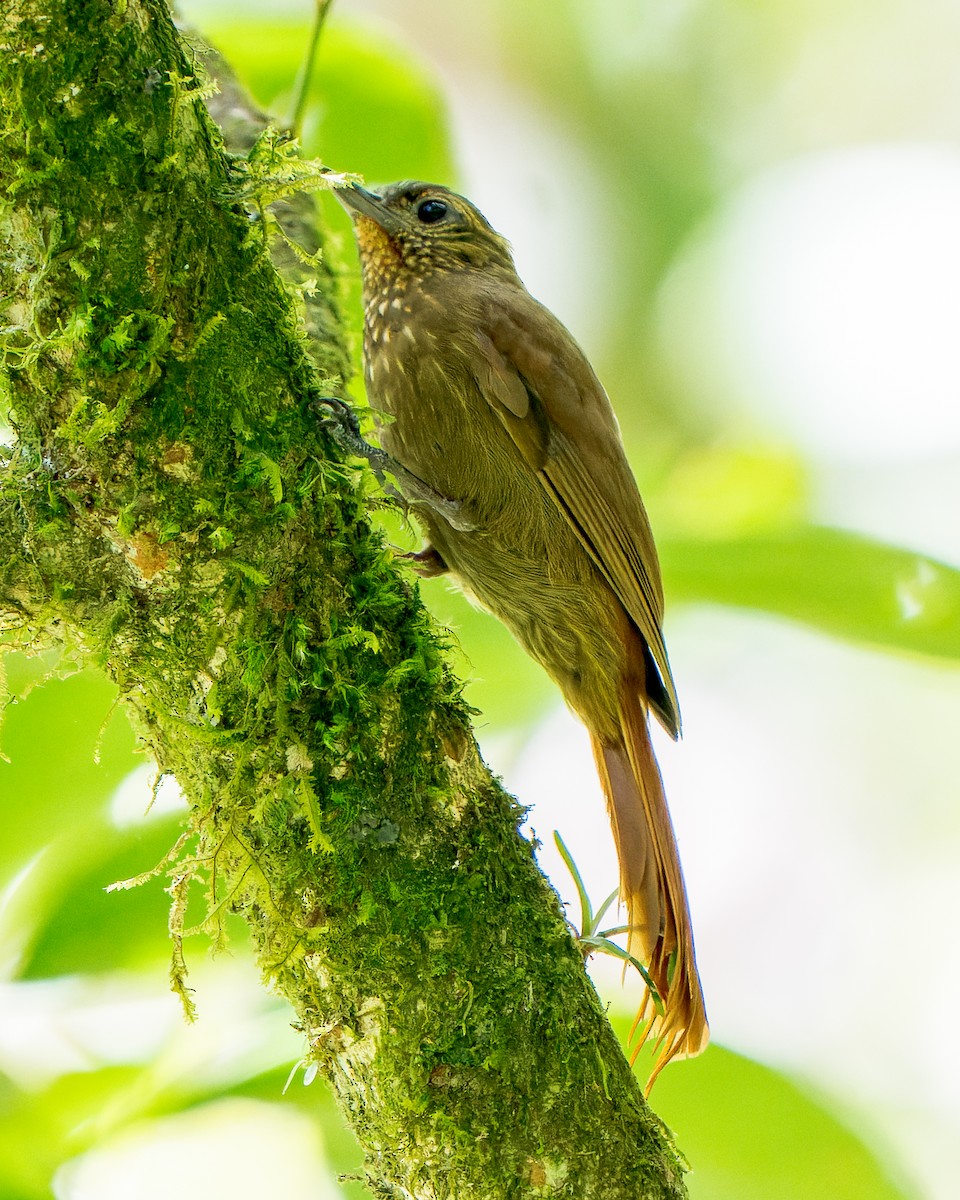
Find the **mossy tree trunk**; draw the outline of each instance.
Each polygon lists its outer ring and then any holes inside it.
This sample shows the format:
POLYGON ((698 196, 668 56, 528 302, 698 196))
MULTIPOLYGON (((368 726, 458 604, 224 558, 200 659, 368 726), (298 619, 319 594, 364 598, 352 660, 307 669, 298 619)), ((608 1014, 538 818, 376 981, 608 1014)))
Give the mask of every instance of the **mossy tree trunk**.
POLYGON ((162 770, 174 772, 192 805, 190 839, 181 850, 173 892, 181 905, 193 879, 204 879, 210 932, 227 906, 247 919, 264 979, 294 1005, 314 1059, 335 1088, 367 1154, 368 1179, 379 1194, 414 1197, 675 1197, 685 1194, 678 1157, 642 1098, 588 980, 557 903, 517 830, 518 809, 490 777, 475 751, 464 706, 416 593, 367 524, 354 478, 320 433, 310 400, 335 385, 345 357, 330 308, 311 357, 293 300, 271 264, 250 170, 225 154, 163 0, 8 0, 0 22, 0 327, 3 339, 2 389, 14 435, 0 475, 0 609, 22 645, 60 644, 109 673, 162 770))

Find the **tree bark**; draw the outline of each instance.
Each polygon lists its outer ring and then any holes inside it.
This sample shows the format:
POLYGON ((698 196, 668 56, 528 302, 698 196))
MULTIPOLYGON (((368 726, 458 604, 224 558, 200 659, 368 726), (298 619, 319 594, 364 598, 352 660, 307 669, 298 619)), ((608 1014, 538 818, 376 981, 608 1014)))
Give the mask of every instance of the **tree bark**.
MULTIPOLYGON (((519 810, 480 762, 465 706, 417 594, 366 522, 356 475, 320 432, 310 401, 336 387, 346 359, 333 305, 311 327, 312 356, 293 298, 270 263, 268 224, 256 199, 270 184, 228 156, 203 104, 197 68, 157 0, 9 0, 0 19, 0 389, 14 434, 0 473, 0 611, 22 645, 62 644, 71 657, 98 664, 110 675, 162 770, 174 773, 191 803, 190 836, 174 862, 175 932, 195 880, 204 884, 201 922, 215 938, 227 908, 247 919, 264 981, 292 1003, 314 1059, 333 1085, 365 1151, 369 1184, 380 1196, 625 1198, 684 1196, 680 1157, 637 1089, 551 891, 517 829, 519 810)), ((320 299, 331 296, 329 278, 319 275, 320 299)))

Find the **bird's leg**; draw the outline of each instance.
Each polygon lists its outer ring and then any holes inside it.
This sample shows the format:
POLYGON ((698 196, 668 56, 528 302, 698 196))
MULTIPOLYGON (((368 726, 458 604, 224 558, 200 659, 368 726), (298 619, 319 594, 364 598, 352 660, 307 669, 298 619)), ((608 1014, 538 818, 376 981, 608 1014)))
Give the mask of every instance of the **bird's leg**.
MULTIPOLYGON (((478 528, 469 519, 461 502, 443 496, 381 449, 370 444, 361 435, 357 418, 351 407, 339 398, 325 397, 314 402, 313 408, 326 410, 330 415, 321 419, 321 425, 345 451, 367 461, 385 492, 408 504, 422 504, 435 512, 457 531, 468 532, 478 528), (400 487, 395 488, 384 478, 388 472, 400 487)), ((426 566, 433 567, 428 554, 423 561, 426 566)), ((436 555, 437 560, 442 563, 440 556, 436 555)), ((443 573, 437 570, 430 573, 443 573)))

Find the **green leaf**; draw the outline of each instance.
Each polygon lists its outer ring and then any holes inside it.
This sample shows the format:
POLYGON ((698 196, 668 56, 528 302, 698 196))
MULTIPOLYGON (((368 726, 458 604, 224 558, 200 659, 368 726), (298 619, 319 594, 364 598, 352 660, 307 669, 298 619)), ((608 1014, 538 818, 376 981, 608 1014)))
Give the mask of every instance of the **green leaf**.
POLYGON ((145 760, 135 753, 135 738, 123 713, 113 710, 117 689, 97 672, 86 671, 35 686, 34 660, 16 652, 5 655, 9 693, 18 698, 6 706, 0 744, 7 761, 0 760, 0 818, 4 834, 0 839, 0 885, 58 836, 87 825, 92 818, 99 819, 113 790, 126 775, 145 760))
MULTIPOLYGON (((918 1194, 892 1179, 889 1163, 877 1159, 862 1139, 824 1105, 782 1074, 714 1044, 699 1058, 671 1064, 659 1077, 652 1096, 653 1107, 672 1130, 692 1168, 687 1180, 691 1200, 811 1200, 812 1196, 847 1200, 905 1200, 918 1194)), ((646 1078, 652 1065, 653 1047, 646 1045, 634 1066, 641 1079, 646 1078)), ((625 1039, 631 1018, 616 1019, 617 1032, 625 1039)))
POLYGON ((96 1139, 98 1117, 118 1093, 135 1086, 142 1073, 138 1067, 111 1067, 98 1070, 63 1074, 45 1087, 22 1089, 5 1076, 0 1075, 0 1110, 3 1132, 0 1142, 0 1195, 5 1200, 47 1200, 52 1195, 51 1182, 54 1172, 67 1159, 82 1151, 96 1139))
POLYGON ((620 960, 634 967, 644 981, 657 1012, 662 1015, 664 1011, 664 1006, 653 980, 641 962, 627 950, 603 935, 592 935, 579 939, 579 945, 593 951, 598 951, 620 960))
POLYGON ((840 637, 892 649, 903 650, 952 659, 960 658, 960 570, 914 551, 893 547, 850 532, 808 525, 780 533, 726 540, 662 539, 659 549, 669 601, 705 601, 777 613, 840 637))
POLYGON ((32 979, 69 974, 92 974, 151 964, 162 975, 172 948, 167 926, 170 900, 164 889, 169 880, 163 875, 136 888, 107 892, 108 885, 153 867, 176 840, 181 824, 180 817, 168 817, 122 830, 102 828, 95 852, 83 855, 82 870, 67 873, 43 912, 32 943, 18 973, 21 978, 32 979))
POLYGON ((578 894, 581 909, 580 932, 585 937, 593 933, 594 922, 591 903, 580 873, 570 853, 558 831, 554 831, 554 840, 558 850, 574 881, 578 894))
MULTIPOLYGON (((619 886, 611 891, 601 904, 594 916, 593 924, 594 931, 598 929, 609 908, 619 896, 619 886)), ((624 925, 599 933, 600 937, 612 936, 629 931, 629 926, 624 925)))

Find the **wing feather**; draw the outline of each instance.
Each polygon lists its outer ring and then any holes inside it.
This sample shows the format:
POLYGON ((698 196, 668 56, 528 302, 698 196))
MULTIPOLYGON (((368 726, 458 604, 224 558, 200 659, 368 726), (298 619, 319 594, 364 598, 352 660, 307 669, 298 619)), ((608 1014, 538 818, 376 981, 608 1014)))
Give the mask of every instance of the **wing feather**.
POLYGON ((644 639, 662 689, 652 688, 648 699, 672 736, 680 734, 679 707, 661 629, 663 602, 659 565, 649 521, 624 452, 615 416, 603 389, 582 352, 560 322, 524 291, 507 309, 490 306, 477 333, 482 364, 476 380, 518 448, 570 524, 644 639))

